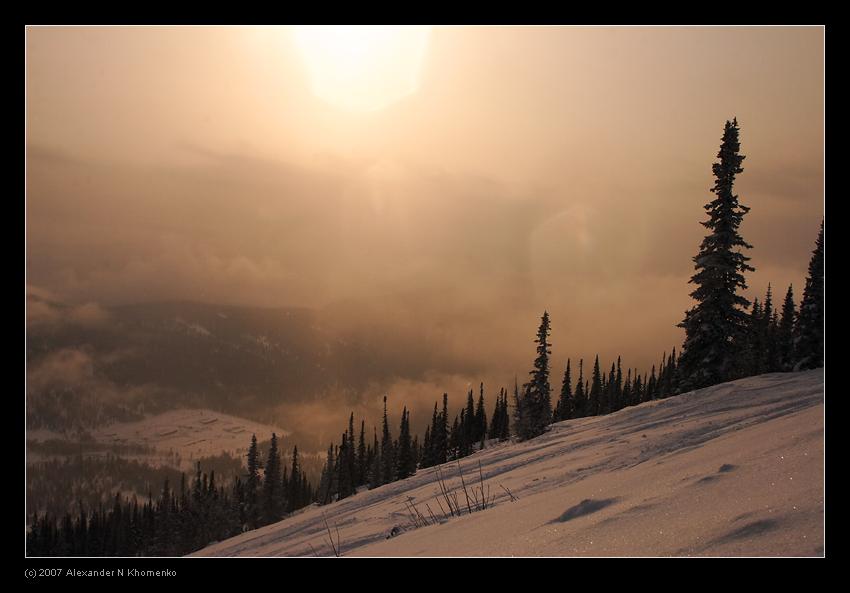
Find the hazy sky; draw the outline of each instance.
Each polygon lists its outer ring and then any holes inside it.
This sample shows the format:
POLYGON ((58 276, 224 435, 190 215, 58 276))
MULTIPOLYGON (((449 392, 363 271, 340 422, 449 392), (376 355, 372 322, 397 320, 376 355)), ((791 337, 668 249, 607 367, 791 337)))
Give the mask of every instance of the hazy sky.
POLYGON ((346 308, 350 303, 364 304, 405 328, 422 327, 465 355, 498 369, 499 380, 526 370, 533 359, 533 335, 544 307, 552 314, 555 364, 599 353, 607 364, 619 352, 627 364, 646 368, 683 337, 676 325, 688 306, 693 257, 701 240, 714 163, 725 120, 738 117, 745 170, 736 187, 742 203, 752 208, 741 228, 757 271, 747 277, 753 293, 761 295, 770 281, 780 298, 791 281, 799 298, 823 210, 823 28, 679 28, 443 27, 432 30, 416 92, 381 110, 362 114, 338 109, 313 95, 309 74, 287 28, 29 28, 27 32, 27 185, 28 283, 77 303, 111 304, 172 299, 249 304, 346 308))

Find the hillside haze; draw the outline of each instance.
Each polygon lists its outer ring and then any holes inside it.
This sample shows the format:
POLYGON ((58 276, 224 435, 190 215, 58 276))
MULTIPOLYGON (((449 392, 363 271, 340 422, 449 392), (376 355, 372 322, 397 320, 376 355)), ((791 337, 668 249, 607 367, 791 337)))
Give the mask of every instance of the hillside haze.
MULTIPOLYGON (((268 308, 208 304, 182 301, 103 307, 75 307, 35 294, 29 294, 29 305, 35 317, 28 326, 27 345, 29 426, 61 430, 90 427, 181 407, 209 408, 260 420, 273 416, 292 431, 303 445, 318 445, 326 425, 336 430, 351 409, 365 408, 377 418, 377 396, 402 380, 412 384, 424 381, 436 367, 447 373, 466 373, 474 370, 473 362, 449 359, 436 347, 426 354, 429 338, 394 330, 364 309, 359 310, 361 323, 341 322, 336 309, 268 308), (316 406, 322 412, 321 422, 304 424, 301 410, 316 406)), ((436 385, 428 394, 431 404, 439 394, 436 385)), ((344 309, 349 318, 353 306, 344 309)))

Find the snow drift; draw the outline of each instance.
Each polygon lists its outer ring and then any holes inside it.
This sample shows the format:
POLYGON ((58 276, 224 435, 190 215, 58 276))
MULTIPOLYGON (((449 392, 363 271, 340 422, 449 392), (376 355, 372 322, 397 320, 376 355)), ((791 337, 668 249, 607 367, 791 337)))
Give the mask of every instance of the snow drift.
MULTIPOLYGON (((775 373, 744 379, 629 408, 610 415, 559 422, 544 435, 526 442, 494 444, 459 462, 467 486, 482 479, 495 498, 491 508, 468 514, 461 489, 462 516, 443 520, 437 500, 439 491, 434 468, 419 471, 415 476, 321 507, 313 505, 282 521, 212 545, 194 554, 200 556, 333 556, 328 527, 343 556, 664 556, 671 555, 822 556, 824 552, 824 402, 823 369, 798 373, 775 373), (409 500, 428 518, 430 508, 440 520, 437 524, 415 527, 407 506, 409 500)), ((449 488, 461 488, 457 461, 441 466, 449 488)))

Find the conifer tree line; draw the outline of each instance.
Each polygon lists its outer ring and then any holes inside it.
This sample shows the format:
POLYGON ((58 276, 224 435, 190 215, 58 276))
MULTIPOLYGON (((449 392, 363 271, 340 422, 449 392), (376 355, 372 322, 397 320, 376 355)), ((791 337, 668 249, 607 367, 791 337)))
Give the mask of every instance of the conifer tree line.
POLYGON ((569 359, 559 395, 553 410, 549 385, 549 345, 544 335, 548 337, 549 314, 544 315, 538 335, 538 353, 531 379, 522 389, 515 382, 512 404, 506 388, 500 389, 488 420, 484 383, 479 383, 477 399, 473 390, 468 390, 465 404, 450 422, 447 393, 443 393, 442 404, 435 402, 431 422, 426 426, 421 446, 417 435, 411 438, 410 411, 403 407, 397 439, 393 435, 388 418, 386 396, 380 433, 374 426, 371 440, 367 437, 365 420, 361 420, 356 433, 354 414, 350 414, 348 426, 337 443, 329 444, 316 499, 319 504, 326 504, 353 496, 361 486, 370 489, 414 475, 416 471, 462 458, 486 447, 488 442, 508 441, 513 437, 523 440, 542 434, 550 423, 569 419, 606 414, 633 405, 679 393, 676 349, 662 355, 658 366, 642 375, 632 368, 623 371, 620 356, 607 374, 602 371, 597 355, 591 378, 586 380, 583 373, 583 360, 579 360, 579 372, 574 388, 569 359))
POLYGON ((514 393, 514 431, 518 439, 525 440, 539 436, 553 423, 571 419, 608 414, 630 406, 653 400, 666 398, 680 393, 679 357, 674 348, 660 357, 658 366, 654 365, 649 373, 640 374, 636 368, 623 370, 621 356, 611 363, 610 370, 605 371, 597 354, 589 377, 585 378, 584 359, 579 359, 577 377, 573 379, 573 367, 572 358, 567 360, 558 396, 553 409, 552 402, 552 392, 549 382, 551 345, 548 341, 550 322, 548 312, 544 312, 537 334, 537 355, 528 381, 521 389, 515 384, 514 393))
POLYGON ((167 477, 157 497, 150 491, 145 502, 140 503, 136 496, 128 499, 117 492, 111 508, 86 509, 81 504, 76 514, 66 513, 60 518, 48 514, 32 516, 26 543, 27 554, 31 556, 174 556, 188 554, 209 544, 282 519, 285 515, 312 503, 315 497, 314 490, 301 469, 296 445, 289 464, 282 464, 276 435, 272 435, 271 444, 265 460, 261 460, 255 435, 248 450, 246 475, 237 477, 229 484, 217 483, 215 471, 204 473, 198 461, 194 478, 188 483, 184 472, 178 491, 173 489, 167 477))
POLYGON ((485 405, 484 383, 480 383, 477 400, 472 389, 468 391, 466 404, 449 424, 448 394, 443 394, 441 410, 435 401, 431 423, 427 426, 421 444, 418 435, 412 435, 410 425, 410 411, 403 407, 397 438, 393 434, 388 418, 387 401, 385 396, 380 441, 377 427, 373 428, 372 440, 367 438, 365 420, 361 420, 359 430, 356 435, 353 412, 349 418, 348 430, 342 433, 339 442, 329 444, 325 463, 317 491, 317 503, 326 504, 352 496, 361 487, 373 488, 414 475, 419 470, 464 457, 485 446, 487 440, 505 441, 511 437, 507 390, 502 389, 497 397, 493 413, 489 423, 485 405))

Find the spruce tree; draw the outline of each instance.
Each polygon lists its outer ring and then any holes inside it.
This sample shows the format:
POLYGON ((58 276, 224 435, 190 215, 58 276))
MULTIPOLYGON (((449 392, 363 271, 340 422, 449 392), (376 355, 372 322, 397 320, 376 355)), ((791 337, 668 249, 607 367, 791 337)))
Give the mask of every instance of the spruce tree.
POLYGON ((749 208, 739 203, 738 196, 732 192, 736 175, 743 171, 741 164, 745 157, 740 154, 738 121, 726 122, 717 162, 712 167, 716 182, 711 190, 716 198, 704 206, 709 219, 701 224, 711 232, 703 239, 699 252, 694 258, 696 272, 689 281, 698 287, 689 295, 698 303, 686 313, 679 326, 685 329, 686 335, 681 354, 682 379, 688 389, 695 389, 734 379, 740 372, 737 360, 746 346, 745 339, 749 301, 737 292, 747 288, 743 273, 754 269, 740 250, 752 247, 741 238, 738 229, 749 208))
POLYGON ((824 365, 824 323, 825 317, 824 310, 825 306, 824 263, 824 226, 822 222, 814 251, 808 267, 808 272, 799 313, 795 339, 795 361, 794 370, 800 370, 816 368, 824 365))
POLYGON ((381 458, 381 451, 379 445, 377 434, 377 429, 373 426, 373 445, 372 447, 373 453, 369 473, 369 488, 373 489, 383 484, 382 475, 383 462, 381 458))
POLYGON ((351 474, 351 466, 349 463, 350 454, 349 449, 349 444, 350 440, 346 431, 342 436, 340 444, 337 465, 338 501, 350 496, 354 493, 353 482, 353 477, 351 474))
POLYGON ((796 321, 796 311, 793 294, 793 287, 789 285, 783 304, 781 317, 777 329, 777 334, 776 338, 778 354, 779 369, 782 371, 789 371, 793 368, 794 360, 794 329, 796 321))
POLYGON ((431 467, 433 464, 432 447, 430 435, 430 425, 426 427, 421 447, 418 456, 418 467, 425 468, 431 467))
POLYGON ((410 432, 409 421, 409 413, 405 405, 403 410, 400 428, 400 433, 398 441, 398 449, 396 459, 396 479, 404 479, 412 475, 415 471, 415 456, 410 432))
POLYGON ((616 374, 614 384, 613 398, 612 411, 616 411, 625 406, 622 401, 623 397, 623 379, 621 367, 621 357, 618 355, 616 366, 616 374))
POLYGON ((627 376, 625 382, 623 386, 621 399, 622 407, 631 406, 633 402, 632 401, 632 396, 631 391, 632 387, 631 368, 627 369, 627 376))
POLYGON ((263 513, 265 522, 269 523, 277 521, 280 519, 282 511, 282 496, 280 491, 281 475, 280 471, 281 463, 276 434, 273 433, 265 467, 263 482, 263 513))
POLYGON ((520 396, 518 384, 515 378, 515 384, 513 397, 514 401, 514 431, 520 440, 527 439, 532 432, 530 426, 529 413, 526 402, 527 394, 520 396))
POLYGON ((473 396, 473 392, 471 388, 468 393, 467 405, 462 417, 464 420, 462 428, 463 446, 463 456, 468 455, 471 451, 471 444, 478 440, 478 436, 476 431, 475 412, 473 396))
POLYGON ((568 359, 557 406, 554 415, 554 421, 560 421, 572 418, 574 412, 573 407, 572 384, 570 363, 570 359, 568 359))
POLYGON ((530 381, 524 385, 524 394, 519 403, 524 407, 523 414, 525 425, 522 433, 519 426, 517 433, 520 438, 524 440, 542 434, 552 421, 551 390, 549 379, 549 357, 551 344, 547 342, 550 331, 550 319, 547 311, 544 311, 535 341, 537 345, 537 356, 534 363, 530 381))
POLYGON ((389 483, 395 480, 395 464, 394 443, 390 432, 387 414, 387 398, 385 395, 384 400, 384 409, 381 448, 381 483, 389 483))
MULTIPOLYGON (((447 453, 449 459, 454 459, 458 458, 460 450, 460 441, 461 441, 459 417, 456 415, 455 419, 449 433, 447 453)), ((462 415, 463 410, 461 412, 462 415)))
POLYGON ((258 501, 258 494, 260 482, 259 471, 259 456, 256 435, 253 433, 247 456, 247 472, 245 488, 246 512, 246 517, 251 528, 256 527, 259 516, 258 501))
POLYGON ((347 433, 348 438, 346 459, 348 466, 348 470, 347 471, 350 476, 351 493, 353 494, 357 485, 357 450, 355 445, 354 416, 353 412, 350 412, 349 425, 347 433))
POLYGON ((413 451, 413 464, 411 473, 415 473, 418 467, 421 459, 421 447, 419 441, 418 434, 414 436, 412 445, 413 451))
POLYGON ((654 364, 651 370, 651 374, 649 379, 646 384, 644 395, 644 401, 649 401, 657 399, 657 387, 656 368, 654 364))
POLYGON ((500 430, 500 434, 499 436, 500 440, 507 440, 511 438, 510 414, 509 413, 508 395, 507 390, 503 390, 503 399, 501 409, 501 418, 499 424, 500 430))
POLYGON ((600 406, 602 394, 602 375, 600 370, 598 354, 596 357, 592 373, 591 384, 588 399, 588 415, 595 416, 600 414, 600 406))
POLYGON ((302 474, 297 445, 293 449, 291 465, 291 473, 288 485, 289 489, 287 496, 288 509, 290 512, 302 507, 308 502, 302 495, 303 487, 306 482, 306 477, 302 474))
POLYGON ((332 474, 334 470, 334 458, 333 443, 331 443, 328 448, 325 461, 320 478, 318 489, 319 500, 320 504, 327 504, 332 501, 331 494, 331 486, 332 474))
POLYGON ((759 298, 755 296, 747 321, 747 338, 748 348, 741 355, 739 364, 743 370, 741 374, 752 375, 758 375, 763 372, 764 364, 764 332, 762 331, 763 311, 759 298))
POLYGON ((772 289, 769 282, 763 308, 764 308, 761 331, 762 331, 764 347, 764 368, 763 372, 775 372, 779 370, 779 357, 777 339, 777 330, 778 320, 776 312, 773 306, 772 293, 772 289))
POLYGON ((603 389, 600 405, 600 414, 608 414, 613 410, 613 406, 615 399, 615 390, 616 386, 615 371, 615 365, 613 362, 603 389))
POLYGON ((680 369, 679 371, 680 356, 677 355, 675 347, 673 347, 671 358, 672 362, 671 385, 671 390, 670 395, 676 395, 681 393, 680 382, 680 369))
POLYGON ((635 381, 634 386, 632 390, 632 399, 633 405, 637 405, 645 401, 644 396, 644 392, 642 378, 636 371, 635 377, 635 381))
POLYGON ((579 368, 579 375, 576 386, 574 401, 574 418, 581 418, 590 415, 588 411, 588 405, 583 374, 583 359, 580 359, 579 368))
POLYGON ((501 388, 497 398, 488 435, 492 439, 505 440, 506 423, 508 423, 507 400, 507 394, 505 389, 501 388))
POLYGON ((357 449, 356 462, 356 486, 363 486, 367 481, 368 462, 367 457, 367 449, 365 441, 365 420, 362 420, 357 449))
POLYGON ((436 449, 435 436, 438 430, 438 419, 439 417, 437 403, 435 400, 431 423, 426 429, 425 437, 423 443, 423 447, 421 463, 421 467, 425 468, 434 466, 436 463, 436 449))
POLYGON ((434 463, 438 465, 445 463, 448 459, 448 438, 449 434, 447 402, 448 397, 447 393, 443 393, 443 401, 442 410, 438 420, 436 430, 432 430, 431 437, 434 444, 434 463))
POLYGON ((487 421, 484 400, 484 385, 481 381, 478 401, 476 407, 474 419, 474 441, 481 442, 486 438, 487 426, 487 421))

